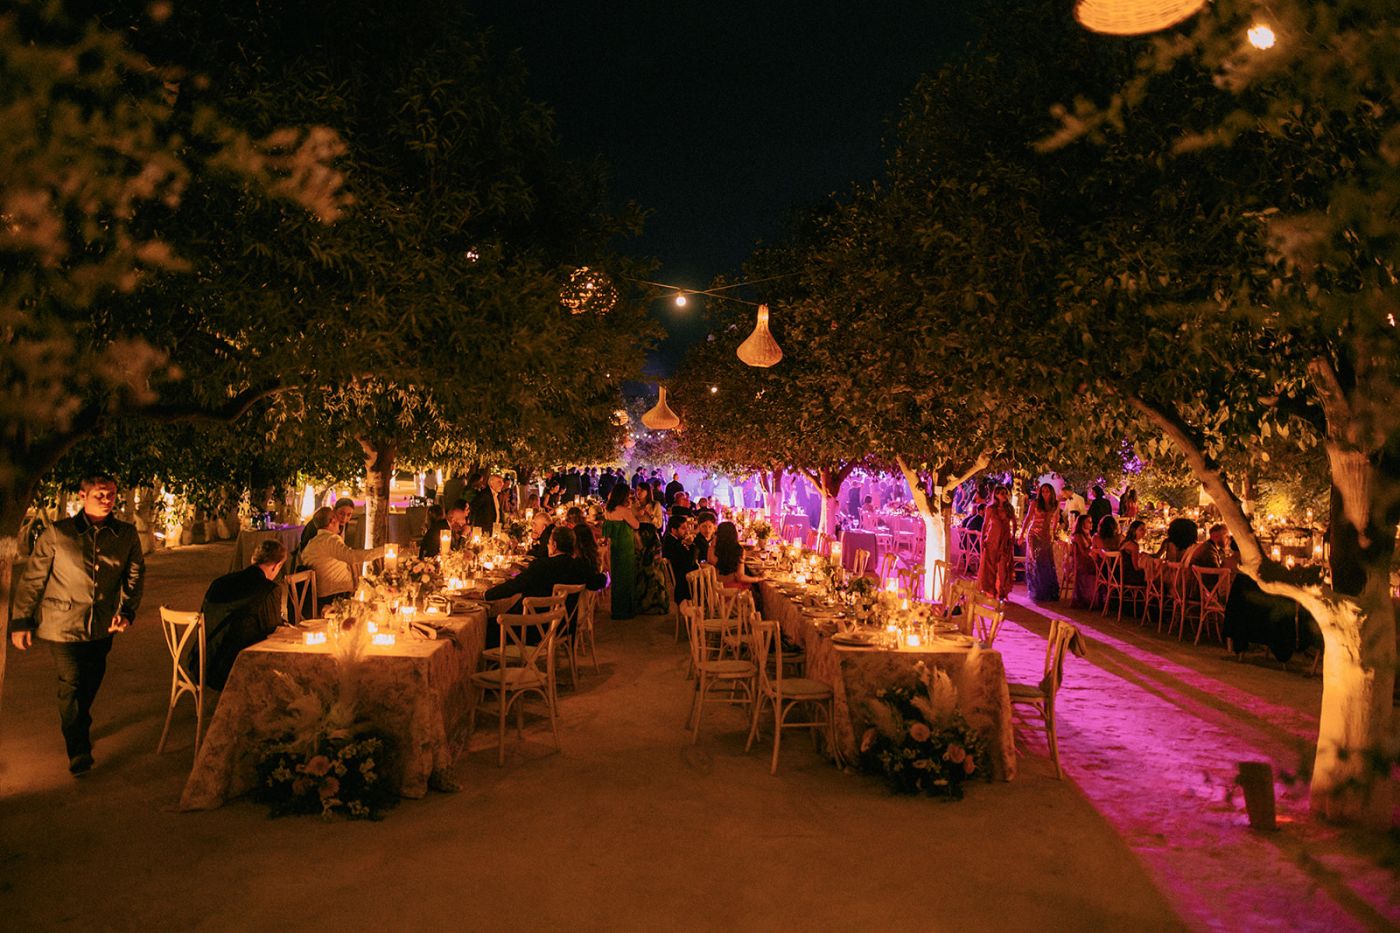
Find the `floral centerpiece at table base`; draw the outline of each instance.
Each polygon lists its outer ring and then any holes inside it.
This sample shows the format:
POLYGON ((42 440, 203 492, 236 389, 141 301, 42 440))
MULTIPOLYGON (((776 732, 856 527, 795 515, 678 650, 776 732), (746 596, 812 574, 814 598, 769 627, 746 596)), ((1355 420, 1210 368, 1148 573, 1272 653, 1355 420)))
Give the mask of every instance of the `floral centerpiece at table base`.
POLYGON ((881 690, 867 707, 874 724, 863 733, 860 749, 863 769, 882 774, 893 792, 962 799, 964 783, 975 776, 990 777, 990 757, 984 741, 957 710, 957 691, 948 676, 919 662, 916 666, 920 679, 920 688, 898 686, 881 690))

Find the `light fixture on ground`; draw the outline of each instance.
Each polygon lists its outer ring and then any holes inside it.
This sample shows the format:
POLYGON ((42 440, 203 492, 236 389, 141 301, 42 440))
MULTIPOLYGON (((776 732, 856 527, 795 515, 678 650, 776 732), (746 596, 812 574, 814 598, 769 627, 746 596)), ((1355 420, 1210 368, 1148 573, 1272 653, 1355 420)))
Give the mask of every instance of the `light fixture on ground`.
POLYGON ((736 354, 741 361, 750 366, 761 368, 771 367, 781 361, 784 354, 769 330, 769 310, 767 304, 759 306, 756 325, 754 330, 737 349, 736 354))
POLYGON ((680 425, 680 420, 667 404, 667 390, 663 385, 659 390, 659 398, 657 404, 643 415, 641 419, 643 425, 652 430, 668 430, 676 428, 680 425))
POLYGON ((1078 0, 1074 9, 1075 18, 1087 29, 1101 33, 1117 35, 1141 35, 1170 28, 1198 12, 1205 4, 1206 0, 1078 0))

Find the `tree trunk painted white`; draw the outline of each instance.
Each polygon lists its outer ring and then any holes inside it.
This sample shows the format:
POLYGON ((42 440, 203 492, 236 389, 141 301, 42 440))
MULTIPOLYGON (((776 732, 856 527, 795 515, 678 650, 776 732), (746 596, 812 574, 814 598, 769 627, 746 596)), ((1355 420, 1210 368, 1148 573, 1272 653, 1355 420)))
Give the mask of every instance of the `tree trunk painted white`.
POLYGON ((938 561, 948 561, 951 553, 951 504, 946 498, 946 490, 955 489, 970 477, 984 469, 989 461, 989 455, 985 452, 978 455, 967 470, 956 476, 935 473, 933 478, 936 501, 931 500, 917 471, 911 469, 900 456, 895 460, 904 477, 914 503, 923 521, 925 533, 923 562, 923 599, 930 602, 935 598, 935 566, 938 561))
POLYGON ((365 456, 365 470, 366 506, 365 519, 366 535, 364 544, 355 543, 357 547, 377 547, 387 542, 389 520, 390 496, 397 445, 361 437, 359 441, 365 456))

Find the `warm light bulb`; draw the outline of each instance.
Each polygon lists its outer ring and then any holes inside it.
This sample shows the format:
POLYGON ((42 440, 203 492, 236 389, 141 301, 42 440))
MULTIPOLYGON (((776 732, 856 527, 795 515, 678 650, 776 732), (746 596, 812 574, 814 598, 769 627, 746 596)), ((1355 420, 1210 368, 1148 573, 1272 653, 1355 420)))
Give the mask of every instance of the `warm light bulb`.
POLYGON ((688 299, 684 293, 677 293, 674 299, 674 302, 677 307, 685 307, 688 299))
POLYGON ((1270 27, 1264 24, 1256 23, 1247 30, 1247 37, 1251 45, 1257 49, 1264 50, 1272 48, 1276 42, 1276 35, 1270 27))
POLYGON ((709 389, 710 394, 717 394, 718 390, 718 386, 710 386, 709 389))

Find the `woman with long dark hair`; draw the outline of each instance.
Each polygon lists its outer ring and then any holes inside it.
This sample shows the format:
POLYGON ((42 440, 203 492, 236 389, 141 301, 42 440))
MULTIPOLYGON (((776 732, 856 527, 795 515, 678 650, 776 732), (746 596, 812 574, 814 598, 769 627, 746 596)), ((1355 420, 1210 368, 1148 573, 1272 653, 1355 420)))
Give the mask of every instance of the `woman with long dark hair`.
POLYGON ((1025 528, 1027 588, 1032 599, 1038 602, 1053 602, 1059 599, 1059 583, 1056 572, 1054 556, 1055 533, 1059 515, 1057 498, 1053 485, 1042 482, 1028 509, 1025 528))
POLYGON ((616 619, 630 619, 635 615, 636 536, 639 523, 630 506, 632 491, 629 487, 619 484, 610 492, 602 530, 610 542, 611 602, 611 618, 616 619))
POLYGON ((741 589, 760 582, 763 578, 750 576, 744 570, 744 548, 739 542, 737 528, 733 522, 726 521, 719 524, 717 529, 713 548, 715 556, 715 567, 720 583, 724 586, 735 589, 741 589))
POLYGON ((997 485, 992 495, 992 501, 983 509, 982 534, 982 546, 978 576, 978 584, 981 591, 999 600, 1006 599, 1010 594, 1014 580, 1014 542, 1016 534, 1016 517, 1009 502, 1010 490, 1006 485, 997 485))
POLYGON ((1074 586, 1070 604, 1071 608, 1092 609, 1096 589, 1097 573, 1094 552, 1094 536, 1092 532, 1092 519, 1086 514, 1078 518, 1070 540, 1071 554, 1071 572, 1074 578, 1074 586))

